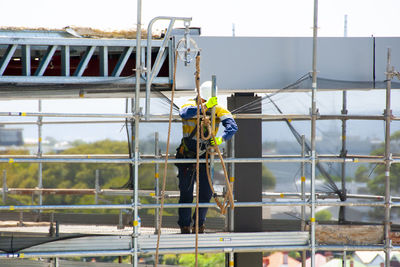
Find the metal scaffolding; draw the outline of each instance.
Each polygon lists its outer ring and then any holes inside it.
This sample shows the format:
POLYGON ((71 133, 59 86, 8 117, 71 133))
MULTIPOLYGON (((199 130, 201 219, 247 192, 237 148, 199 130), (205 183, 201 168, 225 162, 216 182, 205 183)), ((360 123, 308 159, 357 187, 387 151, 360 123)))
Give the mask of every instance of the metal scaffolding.
MULTIPOLYGON (((4 49, 4 54, 0 64, 0 84, 33 84, 31 90, 36 90, 36 97, 40 98, 40 86, 66 85, 68 92, 63 86, 62 93, 55 91, 57 97, 99 97, 109 94, 131 98, 131 111, 122 114, 68 113, 52 113, 42 112, 41 101, 37 112, 0 112, 0 116, 17 117, 37 117, 37 122, 5 122, 0 124, 36 124, 38 128, 38 150, 36 155, 23 156, 17 155, 0 155, 0 163, 39 163, 38 184, 36 189, 14 188, 7 188, 4 177, 2 192, 3 202, 7 194, 30 194, 39 196, 38 205, 0 205, 0 211, 40 210, 94 210, 107 209, 132 211, 133 231, 131 236, 103 236, 84 237, 38 245, 13 253, 0 253, 0 258, 44 258, 98 256, 133 256, 133 266, 138 266, 138 254, 155 254, 156 235, 144 235, 139 232, 139 209, 160 209, 159 199, 160 193, 158 184, 159 176, 158 165, 164 162, 165 155, 162 155, 158 146, 159 136, 155 135, 155 154, 150 156, 139 155, 139 123, 166 122, 167 115, 151 115, 150 110, 150 91, 153 84, 169 90, 173 68, 174 43, 170 36, 176 19, 189 23, 191 18, 158 17, 149 24, 147 41, 141 40, 141 1, 138 1, 137 40, 110 40, 78 38, 51 38, 45 39, 0 37, 0 44, 4 49), (130 155, 45 155, 42 150, 42 125, 51 124, 122 123, 121 118, 131 121, 131 136, 133 140, 130 155), (133 190, 114 190, 100 189, 97 182, 95 189, 59 189, 43 188, 42 163, 84 163, 131 164, 134 170, 133 190), (131 204, 55 205, 43 205, 44 194, 71 194, 120 195, 133 197, 131 204), (155 164, 155 190, 152 195, 156 200, 156 204, 142 204, 139 200, 139 196, 150 196, 149 192, 140 192, 138 183, 139 175, 138 169, 140 164, 155 164), (158 19, 169 20, 170 24, 163 41, 151 39, 151 26, 158 19), (45 76, 50 60, 61 50, 61 76, 45 76), (96 76, 91 77, 83 75, 93 56, 98 56, 100 70, 96 76), (9 63, 17 58, 22 62, 22 76, 7 75, 9 63), (121 77, 130 56, 135 51, 135 77, 131 74, 121 77), (106 121, 102 120, 72 121, 44 121, 45 117, 111 119, 106 121), (145 114, 141 113, 140 104, 142 83, 146 85, 145 114), (32 54, 40 58, 36 71, 32 76, 30 59, 32 54), (74 74, 70 74, 72 54, 79 57, 74 74), (168 76, 158 76, 163 64, 168 58, 168 76), (108 55, 111 51, 117 59, 115 66, 111 68, 108 61, 108 55), (158 54, 153 64, 151 58, 155 50, 158 54), (131 84, 135 84, 134 92, 131 84)), ((312 267, 315 263, 315 252, 319 250, 331 251, 384 250, 386 266, 390 266, 390 251, 400 251, 400 246, 393 246, 390 237, 390 210, 394 207, 400 207, 400 198, 390 197, 390 165, 400 163, 400 157, 392 157, 390 145, 390 123, 400 118, 394 116, 391 110, 391 79, 400 76, 391 65, 391 53, 388 49, 387 60, 386 105, 384 115, 348 115, 345 90, 343 94, 343 107, 341 115, 322 115, 318 113, 315 98, 317 90, 316 43, 317 35, 317 17, 314 17, 314 46, 311 114, 305 115, 282 114, 278 115, 256 114, 237 114, 234 118, 247 119, 261 119, 265 121, 305 120, 311 122, 311 154, 304 153, 304 136, 302 155, 284 155, 264 156, 260 158, 236 158, 233 147, 224 161, 230 164, 230 176, 233 176, 235 164, 275 162, 282 163, 300 163, 302 167, 301 176, 302 193, 264 193, 269 198, 288 198, 283 201, 241 202, 235 203, 235 207, 298 206, 302 211, 302 226, 300 232, 258 233, 232 233, 234 222, 234 209, 229 210, 229 233, 213 233, 199 236, 199 253, 228 253, 230 267, 234 260, 233 253, 275 251, 311 251, 312 267), (363 245, 319 245, 316 241, 316 230, 315 209, 319 206, 340 206, 381 207, 385 209, 384 232, 384 244, 363 245), (385 165, 385 196, 353 195, 345 193, 346 198, 362 199, 364 201, 338 201, 333 195, 317 193, 315 189, 315 177, 317 162, 336 162, 342 164, 342 190, 345 190, 345 163, 376 163, 385 165), (385 122, 385 156, 349 155, 346 150, 346 124, 347 120, 380 120, 385 122), (316 155, 316 124, 318 120, 336 120, 342 120, 342 147, 340 155, 316 155), (305 164, 311 164, 311 193, 305 193, 305 164), (312 211, 309 220, 310 230, 306 229, 306 207, 312 211)), ((160 246, 160 254, 175 253, 194 253, 194 236, 176 235, 163 235, 160 246)), ((163 208, 194 207, 195 204, 180 204, 166 203, 163 208)), ((196 162, 189 159, 170 159, 169 164, 196 162)), ((200 203, 199 207, 216 207, 215 203, 200 203)), ((0 97, 7 97, 10 92, 0 90, 0 97)), ((154 229, 158 229, 160 218, 156 217, 154 229)), ((180 118, 174 115, 174 121, 179 122, 180 118)), ((315 14, 317 14, 317 1, 315 1, 315 14)))

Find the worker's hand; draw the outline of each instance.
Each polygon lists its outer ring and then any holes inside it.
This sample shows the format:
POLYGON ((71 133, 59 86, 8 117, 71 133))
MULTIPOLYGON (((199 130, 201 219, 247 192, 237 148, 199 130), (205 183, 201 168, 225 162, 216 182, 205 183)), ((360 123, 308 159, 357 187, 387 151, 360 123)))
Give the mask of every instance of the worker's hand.
POLYGON ((208 100, 205 105, 207 105, 205 106, 209 109, 213 107, 218 104, 218 100, 217 97, 212 97, 209 99, 208 100))
POLYGON ((221 137, 215 137, 215 138, 211 138, 210 142, 213 146, 222 144, 223 140, 223 138, 221 137), (213 140, 215 139, 215 141, 213 140))

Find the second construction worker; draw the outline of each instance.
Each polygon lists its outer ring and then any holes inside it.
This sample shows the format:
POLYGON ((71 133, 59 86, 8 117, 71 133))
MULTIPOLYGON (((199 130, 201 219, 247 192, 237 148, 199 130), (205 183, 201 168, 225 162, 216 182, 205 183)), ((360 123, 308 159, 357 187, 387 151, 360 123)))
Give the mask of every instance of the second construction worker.
MULTIPOLYGON (((196 136, 197 124, 197 98, 190 100, 180 108, 179 113, 182 119, 183 137, 180 145, 177 150, 177 158, 196 158, 196 151, 197 141, 196 136)), ((206 109, 207 116, 211 114, 211 110, 215 105, 216 123, 216 127, 215 131, 217 134, 220 121, 225 128, 223 135, 215 138, 217 146, 224 141, 231 139, 238 129, 237 125, 230 112, 226 109, 218 104, 218 97, 211 97, 211 81, 207 81, 202 84, 200 88, 201 101, 206 109)), ((190 163, 184 164, 176 164, 178 167, 178 173, 180 196, 179 203, 193 203, 193 191, 196 178, 196 164, 190 163)), ((209 203, 212 196, 212 191, 208 181, 206 169, 206 164, 202 163, 199 167, 199 203, 209 203)), ((194 234, 195 230, 196 214, 192 214, 192 208, 179 208, 179 218, 178 223, 182 234, 186 234, 190 233, 191 227, 194 234)), ((205 229, 205 221, 208 208, 199 208, 199 233, 204 233, 205 229)), ((199 157, 204 159, 207 147, 210 143, 215 146, 214 140, 209 140, 205 141, 200 138, 200 148, 199 157)), ((209 135, 206 132, 204 136, 209 135)))

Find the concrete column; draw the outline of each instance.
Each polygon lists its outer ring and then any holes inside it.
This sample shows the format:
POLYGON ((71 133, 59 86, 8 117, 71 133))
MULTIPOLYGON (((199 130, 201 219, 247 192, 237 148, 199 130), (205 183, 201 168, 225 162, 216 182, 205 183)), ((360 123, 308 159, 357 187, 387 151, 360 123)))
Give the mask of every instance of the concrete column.
MULTIPOLYGON (((258 202, 262 201, 262 167, 261 163, 243 163, 235 165, 235 181, 234 186, 235 196, 235 200, 239 202, 258 202)), ((261 157, 262 153, 262 124, 260 119, 243 119, 241 120, 236 120, 239 129, 235 136, 235 154, 237 158, 257 157, 261 157)), ((245 208, 235 208, 234 213, 234 232, 258 232, 262 231, 262 207, 245 208)), ((235 253, 235 262, 234 266, 239 267, 262 267, 262 253, 258 252, 252 253, 235 253)), ((233 110, 246 104, 254 101, 260 98, 251 93, 238 93, 228 98, 228 109, 233 110)), ((249 113, 261 113, 261 101, 255 105, 249 113)))

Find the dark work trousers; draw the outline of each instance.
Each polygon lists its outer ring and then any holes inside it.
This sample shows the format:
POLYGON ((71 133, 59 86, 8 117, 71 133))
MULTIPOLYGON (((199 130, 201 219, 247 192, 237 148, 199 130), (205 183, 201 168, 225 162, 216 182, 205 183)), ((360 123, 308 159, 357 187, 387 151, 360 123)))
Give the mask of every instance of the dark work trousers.
MULTIPOLYGON (((179 203, 192 203, 194 198, 193 193, 194 185, 196 181, 196 164, 184 164, 184 166, 178 168, 178 173, 180 196, 179 203)), ((212 191, 209 184, 206 171, 206 164, 199 164, 199 203, 209 203, 212 196, 212 191)), ((180 227, 187 226, 191 226, 191 216, 192 208, 179 208, 179 217, 178 224, 180 227)), ((199 226, 203 225, 205 221, 208 208, 199 208, 199 226)), ((193 226, 196 221, 196 215, 194 211, 193 218, 193 226)))

